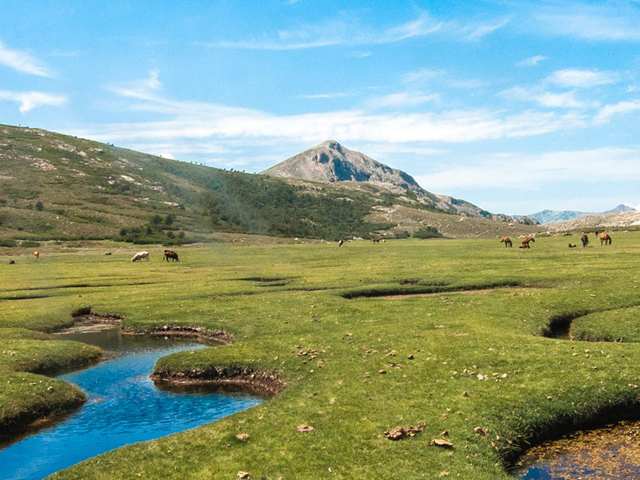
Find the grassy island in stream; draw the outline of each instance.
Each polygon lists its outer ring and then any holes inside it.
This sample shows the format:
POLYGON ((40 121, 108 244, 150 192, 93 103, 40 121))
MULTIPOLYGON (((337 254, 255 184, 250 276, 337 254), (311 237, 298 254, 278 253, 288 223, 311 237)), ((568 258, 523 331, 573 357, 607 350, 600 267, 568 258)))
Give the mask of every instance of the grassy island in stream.
MULTIPOLYGON (((445 477, 484 480, 508 479, 504 464, 527 445, 566 428, 586 423, 604 413, 621 416, 640 404, 639 283, 640 232, 613 232, 614 245, 567 249, 567 237, 538 237, 530 250, 504 248, 498 239, 468 240, 398 240, 376 245, 365 241, 348 242, 341 249, 335 244, 220 244, 179 248, 180 263, 162 262, 162 247, 149 246, 151 262, 130 263, 134 249, 115 244, 69 250, 50 244, 42 245, 40 261, 23 255, 12 265, 1 265, 4 281, 0 289, 0 327, 50 331, 69 323, 73 311, 83 307, 123 315, 122 326, 130 331, 189 330, 225 333, 232 343, 164 357, 156 366, 156 375, 191 380, 239 374, 278 380, 282 392, 261 405, 208 425, 154 441, 128 446, 87 461, 53 476, 60 479, 234 479, 241 470, 254 479, 315 480, 322 478, 402 480, 445 477), (384 434, 401 425, 413 434, 393 441, 384 434), (576 337, 607 341, 576 341, 576 337)), ((0 364, 0 383, 32 384, 31 375, 14 372, 36 370, 18 361, 0 364)), ((50 340, 0 335, 0 352, 23 340, 49 349, 50 340)), ((1 400, 3 408, 20 408, 21 393, 8 389, 1 400)))

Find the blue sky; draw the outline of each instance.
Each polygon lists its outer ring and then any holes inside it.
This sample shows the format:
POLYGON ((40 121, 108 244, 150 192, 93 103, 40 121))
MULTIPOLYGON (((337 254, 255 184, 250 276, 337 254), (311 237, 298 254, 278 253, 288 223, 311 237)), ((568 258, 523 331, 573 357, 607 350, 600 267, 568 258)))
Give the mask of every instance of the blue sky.
POLYGON ((621 203, 640 204, 640 1, 432 1, 232 0, 186 1, 4 1, 0 18, 0 123, 44 128, 182 160, 255 173, 330 138, 413 175, 427 190, 462 198, 494 212, 525 215, 542 209, 602 211, 621 203))

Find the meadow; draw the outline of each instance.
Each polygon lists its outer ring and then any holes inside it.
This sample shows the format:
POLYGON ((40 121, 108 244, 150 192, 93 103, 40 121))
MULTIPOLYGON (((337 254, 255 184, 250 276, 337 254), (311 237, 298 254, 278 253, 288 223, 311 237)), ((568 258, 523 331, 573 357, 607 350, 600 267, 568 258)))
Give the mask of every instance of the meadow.
POLYGON ((0 321, 0 385, 0 424, 6 431, 10 426, 82 402, 82 391, 43 375, 97 361, 100 353, 80 343, 56 340, 50 333, 73 323, 72 312, 85 308, 124 315, 123 327, 143 332, 159 328, 194 327, 231 334, 234 343, 162 358, 156 366, 156 375, 197 377, 215 368, 232 367, 278 377, 286 388, 263 404, 211 424, 154 441, 132 445, 92 459, 53 476, 57 479, 203 479, 233 479, 245 471, 252 479, 313 480, 325 478, 403 480, 446 477, 482 480, 509 479, 506 466, 529 444, 605 417, 629 417, 640 403, 639 286, 640 232, 613 232, 613 244, 567 249, 567 242, 578 243, 578 236, 538 237, 530 250, 507 249, 497 240, 406 239, 377 244, 367 242, 286 244, 219 244, 180 247, 180 263, 162 262, 162 246, 149 246, 151 262, 130 263, 135 247, 107 242, 82 248, 43 244, 39 261, 25 254, 1 257, 0 321), (384 434, 398 426, 417 427, 405 438, 391 440, 384 434), (300 433, 299 425, 314 427, 300 433))

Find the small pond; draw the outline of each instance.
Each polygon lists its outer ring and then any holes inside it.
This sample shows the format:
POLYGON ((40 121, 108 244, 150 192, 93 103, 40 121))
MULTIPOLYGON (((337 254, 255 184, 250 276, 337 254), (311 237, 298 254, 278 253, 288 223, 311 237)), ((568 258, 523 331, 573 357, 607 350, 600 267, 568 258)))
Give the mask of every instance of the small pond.
POLYGON ((517 464, 514 477, 521 480, 640 480, 640 422, 631 422, 625 421, 594 430, 580 431, 557 440, 546 442, 531 449, 517 464))
POLYGON ((175 352, 205 348, 202 344, 121 336, 116 328, 89 333, 61 335, 61 338, 77 340, 96 345, 106 350, 110 358, 93 367, 57 377, 81 387, 88 395, 88 402, 76 412, 3 448, 0 452, 0 480, 41 479, 55 472, 102 453, 128 444, 153 439, 199 426, 261 403, 264 399, 241 392, 235 393, 202 388, 185 390, 157 389, 149 377, 157 359, 175 352))

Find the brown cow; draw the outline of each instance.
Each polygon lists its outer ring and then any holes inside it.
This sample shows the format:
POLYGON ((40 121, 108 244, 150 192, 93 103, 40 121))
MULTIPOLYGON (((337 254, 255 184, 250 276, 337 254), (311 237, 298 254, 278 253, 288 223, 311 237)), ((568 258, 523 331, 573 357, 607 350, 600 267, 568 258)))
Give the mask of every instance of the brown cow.
POLYGON ((33 254, 34 258, 37 260, 39 259, 40 253, 39 251, 34 251, 33 254))

